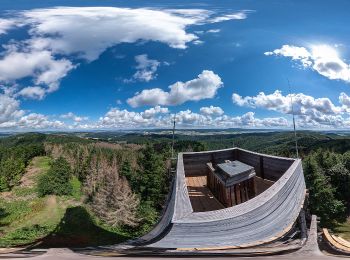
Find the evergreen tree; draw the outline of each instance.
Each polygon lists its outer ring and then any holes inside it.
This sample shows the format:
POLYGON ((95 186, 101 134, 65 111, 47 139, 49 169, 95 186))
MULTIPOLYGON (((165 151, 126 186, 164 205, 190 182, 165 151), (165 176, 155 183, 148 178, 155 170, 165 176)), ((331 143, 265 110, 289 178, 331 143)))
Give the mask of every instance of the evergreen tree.
POLYGON ((2 191, 6 191, 10 189, 14 186, 18 184, 25 170, 25 166, 23 161, 19 159, 10 158, 5 160, 0 164, 0 192, 2 191))
POLYGON ((311 212, 321 217, 321 226, 326 227, 331 227, 337 222, 335 221, 341 222, 345 221, 346 217, 346 212, 344 204, 339 200, 335 196, 335 190, 330 184, 328 179, 323 170, 319 167, 317 162, 314 157, 316 155, 312 155, 307 158, 304 162, 304 175, 305 173, 307 187, 308 187, 310 192, 309 205, 311 212))
POLYGON ((72 187, 69 181, 71 176, 71 169, 67 161, 62 157, 60 157, 52 163, 50 168, 48 172, 40 177, 38 183, 38 190, 39 196, 43 196, 52 194, 55 195, 68 195, 72 193, 72 187))
POLYGON ((151 202, 154 206, 158 206, 162 201, 165 192, 167 187, 165 184, 165 166, 161 156, 157 154, 152 146, 148 144, 143 150, 142 153, 139 164, 143 169, 139 172, 138 181, 139 192, 143 200, 151 202))

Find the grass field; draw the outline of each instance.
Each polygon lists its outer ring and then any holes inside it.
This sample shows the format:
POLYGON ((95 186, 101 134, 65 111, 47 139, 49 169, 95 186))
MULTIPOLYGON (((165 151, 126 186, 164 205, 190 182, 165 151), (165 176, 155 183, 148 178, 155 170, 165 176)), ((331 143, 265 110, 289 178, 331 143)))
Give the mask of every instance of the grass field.
POLYGON ((341 224, 336 228, 334 230, 335 233, 344 239, 350 241, 350 220, 349 218, 346 222, 341 224))

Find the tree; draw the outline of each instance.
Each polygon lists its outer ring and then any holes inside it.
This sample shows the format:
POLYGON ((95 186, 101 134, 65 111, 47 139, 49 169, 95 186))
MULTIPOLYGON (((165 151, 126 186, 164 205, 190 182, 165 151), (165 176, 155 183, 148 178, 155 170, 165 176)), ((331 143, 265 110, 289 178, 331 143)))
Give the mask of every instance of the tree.
POLYGON ((336 191, 331 185, 328 178, 323 170, 319 165, 315 158, 315 154, 313 154, 304 160, 304 175, 305 173, 307 187, 309 188, 310 193, 309 202, 309 206, 312 213, 318 215, 321 219, 321 226, 326 227, 330 227, 334 226, 336 222, 344 222, 346 219, 346 212, 344 204, 334 196, 336 191))
POLYGON ((92 209, 96 215, 106 223, 114 227, 123 226, 127 226, 134 227, 138 225, 139 219, 137 215, 139 204, 139 198, 132 191, 125 177, 119 177, 119 175, 115 165, 110 165, 104 158, 100 163, 100 172, 103 176, 103 180, 100 184, 93 197, 92 204, 91 202, 92 209))
POLYGON ((139 164, 141 169, 138 175, 138 184, 139 192, 143 201, 147 201, 151 202, 153 206, 159 206, 163 200, 166 192, 167 186, 165 183, 166 175, 165 164, 160 155, 156 153, 152 145, 148 144, 142 151, 142 156, 140 157, 139 164))
POLYGON ((60 157, 51 163, 51 166, 47 173, 43 175, 39 178, 38 185, 38 190, 39 196, 43 196, 52 194, 53 195, 68 195, 72 193, 72 187, 69 181, 71 177, 71 169, 67 161, 62 157, 60 157))
POLYGON ((345 167, 344 163, 338 163, 333 166, 328 170, 328 174, 326 174, 330 177, 330 181, 333 187, 335 187, 335 193, 337 198, 340 199, 349 209, 350 191, 350 174, 349 170, 345 167))
POLYGON ((10 158, 5 160, 0 164, 0 191, 6 191, 10 189, 14 186, 18 184, 25 170, 25 166, 23 162, 19 159, 10 158))
POLYGON ((130 162, 127 160, 123 162, 121 169, 121 175, 126 177, 129 180, 131 180, 132 176, 132 171, 130 162))

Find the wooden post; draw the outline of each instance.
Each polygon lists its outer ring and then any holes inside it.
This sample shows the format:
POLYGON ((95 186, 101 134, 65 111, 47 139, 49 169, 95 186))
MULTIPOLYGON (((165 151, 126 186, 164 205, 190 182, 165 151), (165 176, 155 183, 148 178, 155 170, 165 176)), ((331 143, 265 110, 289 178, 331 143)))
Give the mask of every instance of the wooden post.
POLYGON ((259 163, 260 167, 260 174, 261 176, 260 177, 264 179, 265 179, 264 169, 263 160, 264 159, 263 156, 260 156, 260 165, 259 163))
POLYGON ((235 204, 239 204, 241 203, 241 199, 240 188, 240 184, 236 184, 235 187, 236 197, 236 201, 237 203, 235 204))

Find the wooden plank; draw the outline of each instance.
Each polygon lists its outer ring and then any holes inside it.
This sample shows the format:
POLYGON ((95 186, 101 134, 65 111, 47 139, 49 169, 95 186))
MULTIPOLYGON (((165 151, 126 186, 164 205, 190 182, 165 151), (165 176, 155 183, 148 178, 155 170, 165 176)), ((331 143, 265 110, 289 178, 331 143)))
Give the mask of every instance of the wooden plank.
POLYGON ((333 247, 342 251, 347 252, 345 253, 350 253, 350 248, 348 247, 343 245, 335 240, 333 236, 329 233, 328 229, 324 228, 323 230, 323 234, 328 243, 333 247))
POLYGON ((201 212, 221 209, 225 207, 215 198, 215 197, 208 188, 207 185, 207 177, 205 176, 188 176, 190 177, 186 177, 186 183, 188 188, 190 200, 193 208, 194 212, 201 212))

